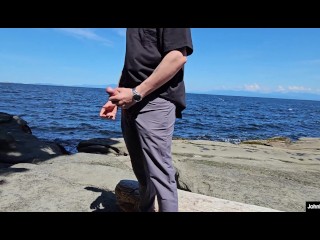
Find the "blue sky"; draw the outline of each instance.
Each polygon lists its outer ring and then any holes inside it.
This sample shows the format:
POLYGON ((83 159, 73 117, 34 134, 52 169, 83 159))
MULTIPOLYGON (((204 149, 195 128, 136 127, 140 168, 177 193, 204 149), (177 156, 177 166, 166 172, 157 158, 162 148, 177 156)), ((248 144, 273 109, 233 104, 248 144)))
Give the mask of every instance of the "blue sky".
MULTIPOLYGON (((215 93, 233 91, 268 95, 277 94, 299 94, 300 99, 307 98, 310 94, 320 101, 320 28, 191 28, 195 53, 188 58, 185 70, 185 80, 187 92, 211 92, 215 93)), ((125 51, 125 29, 99 28, 68 28, 64 29, 44 28, 0 28, 0 82, 31 83, 47 83, 61 85, 99 85, 116 84, 123 66, 125 51)))

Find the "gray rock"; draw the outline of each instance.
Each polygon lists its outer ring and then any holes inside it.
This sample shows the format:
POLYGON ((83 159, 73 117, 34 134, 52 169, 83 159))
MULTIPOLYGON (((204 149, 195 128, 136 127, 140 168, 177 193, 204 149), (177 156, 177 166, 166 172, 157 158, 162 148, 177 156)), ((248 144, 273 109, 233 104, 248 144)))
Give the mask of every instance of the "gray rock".
POLYGON ((320 138, 314 138, 312 139, 301 139, 297 142, 291 143, 285 140, 272 139, 267 141, 268 146, 261 144, 237 144, 199 140, 190 141, 180 140, 174 141, 172 150, 174 165, 177 171, 177 180, 179 188, 191 192, 214 197, 281 210, 282 211, 305 211, 305 205, 306 201, 318 201, 315 199, 320 199, 320 147, 320 138))
MULTIPOLYGON (((79 153, 72 155, 60 156, 37 164, 23 163, 12 165, 0 164, 0 212, 107 212, 136 211, 136 205, 139 197, 137 191, 138 184, 130 167, 130 161, 128 156, 118 156, 83 153, 79 153), (123 204, 116 204, 119 197, 123 202, 123 204)), ((195 212, 228 211, 273 211, 275 210, 256 206, 196 194, 179 190, 178 194, 179 198, 179 211, 195 212)))
POLYGON ((0 129, 0 150, 11 150, 15 148, 14 141, 15 143, 15 140, 13 136, 9 133, 5 131, 2 129, 0 129))
POLYGON ((36 137, 32 133, 30 128, 27 124, 27 122, 19 117, 4 113, 0 113, 0 162, 5 163, 10 163, 12 164, 26 162, 30 163, 34 163, 39 161, 43 161, 61 155, 66 152, 61 147, 54 143, 47 142, 41 141, 36 137))
MULTIPOLYGON (((189 192, 178 190, 179 206, 179 212, 276 212, 279 210, 276 210, 248 204, 216 198, 189 192)), ((122 180, 117 184, 115 192, 118 205, 123 212, 138 212, 139 197, 138 188, 139 186, 137 181, 131 180, 122 180)), ((158 212, 159 207, 156 197, 155 208, 154 212, 158 212)))
POLYGON ((105 154, 110 154, 127 156, 128 155, 127 150, 124 146, 118 147, 114 146, 117 142, 117 141, 113 139, 101 138, 92 138, 94 139, 84 140, 79 143, 77 147, 78 152, 94 153, 105 154))
POLYGON ((9 114, 1 112, 0 113, 0 124, 3 123, 11 121, 11 120, 13 116, 9 114))
POLYGON ((121 180, 116 186, 115 191, 117 203, 121 210, 121 211, 126 212, 138 212, 139 210, 138 205, 139 207, 139 202, 140 198, 139 193, 139 185, 137 181, 129 180, 121 180))
MULTIPOLYGON (((280 147, 250 144, 243 144, 237 145, 228 143, 194 140, 196 141, 178 140, 173 142, 173 160, 179 174, 178 179, 179 185, 192 192, 178 190, 179 202, 179 211, 197 212, 202 211, 244 212, 253 211, 276 211, 272 209, 292 212, 305 211, 305 201, 318 201, 320 197, 319 177, 320 171, 320 139, 314 138, 306 138, 288 145, 284 144, 280 147)), ((116 204, 117 197, 115 193, 118 183, 125 179, 136 181, 131 166, 129 156, 109 154, 108 155, 83 153, 78 153, 73 155, 61 156, 36 164, 21 163, 16 165, 0 163, 0 212, 11 211, 66 211, 70 212, 89 211, 121 211, 120 205, 116 204)), ((130 191, 130 186, 123 188, 125 193, 134 194, 122 194, 127 210, 135 210, 134 206, 137 199, 137 185, 133 185, 130 191)), ((114 139, 113 147, 121 149, 125 147, 123 139, 114 139)))
POLYGON ((10 166, 0 165, 0 212, 119 212, 120 210, 116 203, 116 199, 114 191, 117 183, 123 179, 135 179, 132 170, 128 167, 129 163, 128 157, 119 156, 119 157, 108 156, 99 154, 77 153, 78 154, 60 156, 37 164, 21 163, 10 166))

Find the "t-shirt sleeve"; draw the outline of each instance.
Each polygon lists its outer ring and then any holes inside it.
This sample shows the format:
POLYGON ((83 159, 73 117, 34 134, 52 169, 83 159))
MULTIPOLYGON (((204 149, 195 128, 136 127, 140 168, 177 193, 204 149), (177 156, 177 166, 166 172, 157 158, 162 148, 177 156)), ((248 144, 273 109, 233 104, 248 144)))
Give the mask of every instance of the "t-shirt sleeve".
POLYGON ((179 49, 185 47, 187 51, 187 55, 191 55, 193 52, 193 46, 192 41, 191 32, 190 28, 163 28, 162 43, 162 47, 163 51, 165 54, 172 50, 179 49))

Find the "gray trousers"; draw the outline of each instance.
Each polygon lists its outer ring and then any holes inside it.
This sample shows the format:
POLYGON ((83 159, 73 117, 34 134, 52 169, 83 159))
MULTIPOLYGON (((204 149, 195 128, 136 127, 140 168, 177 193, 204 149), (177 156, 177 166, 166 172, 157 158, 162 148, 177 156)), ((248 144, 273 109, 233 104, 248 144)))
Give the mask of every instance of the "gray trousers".
POLYGON ((144 104, 135 111, 122 109, 121 122, 121 126, 124 138, 130 157, 134 173, 139 183, 140 189, 140 211, 147 212, 154 211, 155 196, 157 196, 159 207, 159 211, 164 212, 178 212, 178 203, 177 186, 175 178, 175 170, 172 164, 171 150, 172 138, 174 129, 175 117, 175 105, 169 101, 161 98, 156 98, 144 104))

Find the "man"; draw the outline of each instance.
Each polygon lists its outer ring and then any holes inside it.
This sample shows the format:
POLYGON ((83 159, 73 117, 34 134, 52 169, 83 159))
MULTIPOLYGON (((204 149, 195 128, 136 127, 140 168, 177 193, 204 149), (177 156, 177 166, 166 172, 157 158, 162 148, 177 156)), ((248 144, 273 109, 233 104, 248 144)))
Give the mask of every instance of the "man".
POLYGON ((154 211, 155 201, 155 195, 157 198, 160 212, 178 212, 178 204, 177 185, 175 179, 175 170, 172 164, 171 147, 175 119, 182 117, 181 113, 186 106, 185 101, 185 88, 183 79, 184 71, 184 65, 187 60, 187 56, 192 54, 193 48, 190 28, 128 28, 126 34, 126 52, 125 61, 119 83, 119 87, 115 89, 108 87, 109 100, 101 109, 100 116, 109 119, 115 119, 118 107, 122 107, 121 118, 121 126, 123 135, 130 157, 133 169, 139 183, 140 199, 139 211, 148 212, 154 211))

